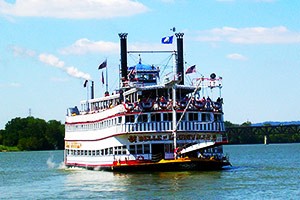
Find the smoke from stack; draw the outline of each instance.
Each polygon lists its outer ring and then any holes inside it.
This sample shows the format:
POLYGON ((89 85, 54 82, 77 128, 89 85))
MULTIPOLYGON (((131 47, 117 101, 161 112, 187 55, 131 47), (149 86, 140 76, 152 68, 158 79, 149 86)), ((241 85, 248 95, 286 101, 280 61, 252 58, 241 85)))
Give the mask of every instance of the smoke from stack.
POLYGON ((83 72, 72 66, 68 66, 70 67, 65 66, 65 63, 55 56, 51 54, 40 54, 39 56, 39 60, 42 62, 47 64, 53 67, 59 68, 60 69, 65 72, 69 75, 73 77, 82 79, 87 80, 91 80, 91 76, 87 73, 83 72))

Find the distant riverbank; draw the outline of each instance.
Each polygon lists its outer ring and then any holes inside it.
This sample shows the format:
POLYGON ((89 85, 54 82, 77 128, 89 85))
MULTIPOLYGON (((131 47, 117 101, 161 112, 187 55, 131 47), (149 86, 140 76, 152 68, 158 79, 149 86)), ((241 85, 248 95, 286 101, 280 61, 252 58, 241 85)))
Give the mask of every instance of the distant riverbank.
POLYGON ((20 151, 18 147, 14 146, 10 147, 8 146, 0 145, 0 152, 9 152, 16 151, 20 151))

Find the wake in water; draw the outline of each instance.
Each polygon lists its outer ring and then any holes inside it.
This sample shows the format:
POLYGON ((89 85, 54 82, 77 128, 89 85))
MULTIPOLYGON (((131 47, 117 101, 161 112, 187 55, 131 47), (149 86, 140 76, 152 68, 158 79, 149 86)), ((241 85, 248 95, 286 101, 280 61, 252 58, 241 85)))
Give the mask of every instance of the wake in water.
POLYGON ((53 155, 51 155, 47 160, 46 164, 47 163, 48 168, 53 169, 66 169, 66 167, 64 163, 64 162, 59 163, 55 163, 53 160, 53 155))

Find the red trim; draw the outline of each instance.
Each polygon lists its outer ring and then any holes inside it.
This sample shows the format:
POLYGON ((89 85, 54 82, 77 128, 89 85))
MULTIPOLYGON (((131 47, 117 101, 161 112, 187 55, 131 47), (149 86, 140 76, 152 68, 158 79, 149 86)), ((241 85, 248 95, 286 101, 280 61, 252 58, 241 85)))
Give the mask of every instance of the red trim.
MULTIPOLYGON (((97 139, 89 140, 68 140, 64 139, 64 141, 70 142, 79 141, 83 142, 84 141, 88 142, 95 141, 99 141, 113 137, 115 137, 125 135, 137 135, 150 134, 154 132, 144 132, 128 133, 124 132, 122 133, 114 134, 109 136, 97 139)), ((216 142, 216 144, 228 144, 228 140, 225 140, 221 142, 216 142)), ((172 131, 166 131, 163 133, 169 133, 172 131)), ((207 134, 211 134, 214 132, 209 132, 211 133, 207 133, 207 134)), ((222 136, 222 133, 218 133, 221 134, 222 136)))
MULTIPOLYGON (((117 114, 110 116, 99 120, 89 121, 74 122, 65 122, 66 126, 68 124, 72 125, 73 124, 85 124, 99 122, 112 118, 120 116, 122 116, 125 114, 117 114)), ((95 114, 94 112, 93 114, 95 114)))
MULTIPOLYGON (((125 116, 137 114, 140 114, 140 112, 135 111, 137 112, 132 111, 134 112, 130 112, 130 114, 127 113, 117 114, 98 120, 90 121, 73 122, 65 122, 66 125, 71 124, 69 125, 80 124, 87 124, 92 123, 99 122, 112 118, 121 116, 125 116)), ((169 110, 171 111, 165 110, 161 110, 152 112, 153 113, 157 112, 158 113, 162 113, 160 112, 166 113, 170 112, 170 113, 173 111, 169 110)), ((89 114, 89 115, 93 115, 97 113, 91 113, 93 114, 89 114)))
POLYGON ((112 161, 112 163, 110 164, 89 164, 77 163, 73 163, 65 162, 66 167, 67 166, 82 167, 86 168, 89 167, 110 167, 122 165, 142 165, 146 163, 154 163, 153 161, 147 160, 124 160, 120 161, 112 161))
MULTIPOLYGON (((114 134, 109 136, 97 139, 89 140, 66 140, 65 138, 65 141, 98 141, 110 138, 111 137, 113 137, 125 135, 129 135, 133 134, 134 135, 147 134, 154 133, 152 132, 144 132, 128 133, 124 132, 122 133, 114 134)), ((170 132, 172 131, 167 131, 170 132)))

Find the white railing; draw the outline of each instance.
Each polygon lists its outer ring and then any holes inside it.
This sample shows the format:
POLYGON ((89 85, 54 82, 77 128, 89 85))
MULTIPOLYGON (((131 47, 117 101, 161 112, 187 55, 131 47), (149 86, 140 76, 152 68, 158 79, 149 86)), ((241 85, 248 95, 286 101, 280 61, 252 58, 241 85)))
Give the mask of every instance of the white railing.
MULTIPOLYGON (((122 132, 129 132, 131 133, 136 132, 167 131, 172 131, 173 127, 172 122, 145 122, 143 123, 129 123, 122 125, 122 132)), ((177 131, 184 131, 203 132, 214 132, 225 131, 224 124, 223 122, 207 122, 187 121, 182 121, 184 122, 180 122, 177 128, 177 131)))

